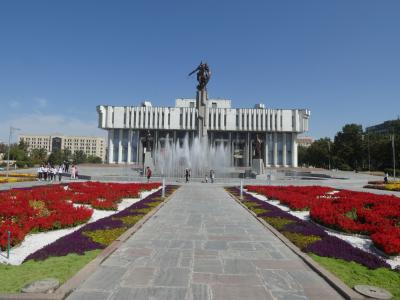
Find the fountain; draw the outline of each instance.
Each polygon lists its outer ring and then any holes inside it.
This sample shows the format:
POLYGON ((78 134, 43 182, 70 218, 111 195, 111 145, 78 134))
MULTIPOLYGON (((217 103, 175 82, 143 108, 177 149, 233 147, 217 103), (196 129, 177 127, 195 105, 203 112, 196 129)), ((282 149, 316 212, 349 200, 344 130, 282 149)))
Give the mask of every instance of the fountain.
POLYGON ((159 143, 154 155, 155 159, 155 171, 157 175, 171 177, 184 177, 185 169, 187 168, 191 170, 191 176, 202 178, 209 175, 211 169, 215 171, 217 177, 221 177, 231 172, 232 169, 230 160, 231 156, 229 149, 222 144, 222 143, 216 146, 209 145, 206 138, 199 139, 197 136, 189 143, 189 136, 186 134, 183 140, 178 139, 174 144, 168 135, 163 146, 159 143))

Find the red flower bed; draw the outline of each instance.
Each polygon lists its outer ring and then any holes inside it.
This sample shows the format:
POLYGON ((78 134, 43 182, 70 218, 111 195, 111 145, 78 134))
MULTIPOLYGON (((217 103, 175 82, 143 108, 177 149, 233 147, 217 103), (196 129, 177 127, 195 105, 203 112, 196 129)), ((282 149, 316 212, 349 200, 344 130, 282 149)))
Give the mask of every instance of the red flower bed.
POLYGON ((127 184, 87 182, 85 183, 71 183, 67 188, 61 185, 44 186, 28 189, 20 190, 14 189, 0 193, 0 248, 5 249, 7 245, 7 231, 11 231, 11 246, 15 245, 21 242, 28 233, 71 227, 87 222, 92 215, 93 209, 82 206, 74 206, 74 203, 79 203, 90 204, 93 208, 106 209, 116 209, 118 203, 124 198, 138 198, 140 191, 153 189, 159 187, 160 183, 138 184, 127 184))
POLYGON ((279 200, 282 204, 286 205, 294 210, 309 210, 313 204, 314 206, 318 200, 326 197, 326 193, 332 191, 332 188, 327 187, 315 186, 306 186, 302 187, 294 186, 253 186, 249 185, 245 187, 251 192, 255 192, 266 196, 267 198, 279 200))
POLYGON ((143 183, 139 184, 137 183, 129 184, 111 183, 89 182, 84 183, 73 183, 69 184, 69 190, 71 194, 71 199, 74 203, 89 204, 95 209, 112 210, 117 210, 117 204, 124 198, 138 198, 141 191, 151 190, 159 187, 161 183, 143 183))
POLYGON ((315 221, 326 226, 343 232, 369 235, 376 246, 389 255, 396 255, 400 254, 400 199, 394 196, 373 194, 371 193, 342 190, 337 193, 329 195, 328 192, 333 190, 331 188, 312 186, 314 187, 274 186, 247 186, 249 191, 256 192, 264 195, 271 199, 275 199, 295 210, 309 209, 311 218, 315 221))

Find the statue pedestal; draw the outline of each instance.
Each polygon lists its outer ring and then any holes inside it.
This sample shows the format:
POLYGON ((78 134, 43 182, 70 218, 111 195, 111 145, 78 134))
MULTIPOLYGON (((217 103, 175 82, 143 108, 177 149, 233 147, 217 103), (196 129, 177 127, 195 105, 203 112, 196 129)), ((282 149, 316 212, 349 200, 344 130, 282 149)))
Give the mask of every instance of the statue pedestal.
POLYGON ((143 173, 146 177, 146 168, 149 167, 150 167, 151 170, 154 175, 154 163, 152 157, 151 152, 145 152, 144 155, 143 172, 143 173))
POLYGON ((253 159, 252 162, 252 172, 258 175, 264 174, 264 168, 263 159, 253 159))

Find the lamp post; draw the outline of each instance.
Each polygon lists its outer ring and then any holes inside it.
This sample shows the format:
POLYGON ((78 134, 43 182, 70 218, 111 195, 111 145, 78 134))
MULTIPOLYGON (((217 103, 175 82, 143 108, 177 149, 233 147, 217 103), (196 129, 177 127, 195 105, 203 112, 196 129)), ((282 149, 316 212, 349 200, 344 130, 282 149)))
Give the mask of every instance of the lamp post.
POLYGON ((393 157, 393 177, 394 181, 396 180, 396 176, 395 159, 395 137, 394 132, 391 136, 392 145, 393 157))
POLYGON ((21 129, 17 128, 10 126, 9 138, 8 145, 7 163, 6 179, 7 178, 9 177, 10 156, 10 154, 11 140, 13 131, 19 130, 21 129))
POLYGON ((331 157, 330 152, 330 140, 328 140, 328 167, 330 171, 331 169, 331 159, 330 155, 331 157))

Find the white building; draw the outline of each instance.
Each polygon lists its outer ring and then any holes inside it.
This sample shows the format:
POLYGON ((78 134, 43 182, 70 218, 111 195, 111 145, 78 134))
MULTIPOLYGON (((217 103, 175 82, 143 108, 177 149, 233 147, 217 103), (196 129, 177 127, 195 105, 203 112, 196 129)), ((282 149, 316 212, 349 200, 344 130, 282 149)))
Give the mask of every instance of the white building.
MULTIPOLYGON (((308 123, 310 115, 310 111, 306 109, 275 109, 267 108, 262 104, 258 104, 253 108, 231 108, 231 100, 209 99, 206 104, 205 125, 207 129, 208 142, 217 145, 222 142, 231 152, 231 166, 251 167, 254 153, 253 145, 257 134, 262 141, 262 157, 266 166, 282 167, 297 167, 297 135, 308 131, 308 123)), ((150 132, 153 147, 163 147, 166 140, 173 139, 173 142, 180 141, 187 135, 192 139, 198 134, 197 122, 198 114, 196 99, 176 99, 175 107, 154 107, 147 101, 140 106, 121 106, 101 105, 97 107, 99 118, 99 128, 108 130, 108 163, 143 163, 143 151, 146 134, 150 132)))
POLYGON ((28 134, 24 135, 20 135, 19 138, 20 141, 24 141, 28 146, 28 151, 35 149, 45 149, 49 155, 52 151, 59 150, 69 149, 73 153, 76 151, 81 150, 88 156, 99 156, 104 162, 106 155, 105 144, 105 139, 102 137, 76 136, 52 135, 35 135, 28 134))

